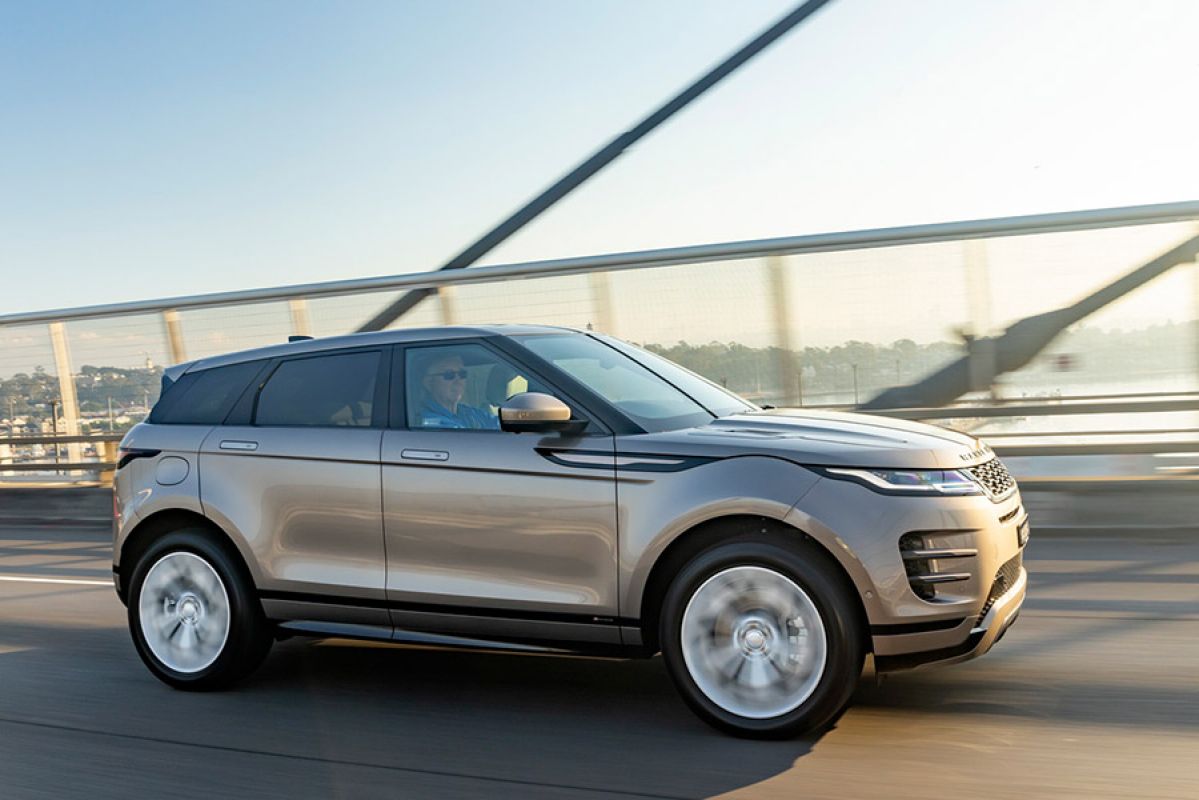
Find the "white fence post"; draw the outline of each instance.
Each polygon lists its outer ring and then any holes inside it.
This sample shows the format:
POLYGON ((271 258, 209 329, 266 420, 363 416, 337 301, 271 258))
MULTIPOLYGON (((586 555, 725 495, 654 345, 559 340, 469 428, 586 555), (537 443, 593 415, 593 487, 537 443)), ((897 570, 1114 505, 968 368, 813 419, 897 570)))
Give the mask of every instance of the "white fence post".
MULTIPOLYGON (((48 324, 59 385, 64 425, 63 434, 76 437, 80 434, 79 419, 79 410, 68 343, 63 322, 53 322, 48 324)), ((81 462, 82 445, 76 442, 67 444, 68 461, 76 463, 81 462)))
POLYGON ((799 377, 791 333, 786 260, 778 255, 766 258, 767 273, 776 345, 779 351, 777 355, 777 366, 780 384, 780 404, 784 406, 795 406, 800 404, 799 377))
POLYGON ((178 311, 174 309, 166 309, 162 313, 168 345, 172 365, 187 361, 183 332, 178 311))
POLYGON ((313 336, 309 310, 306 298, 293 298, 288 301, 291 320, 292 334, 302 336, 313 336))

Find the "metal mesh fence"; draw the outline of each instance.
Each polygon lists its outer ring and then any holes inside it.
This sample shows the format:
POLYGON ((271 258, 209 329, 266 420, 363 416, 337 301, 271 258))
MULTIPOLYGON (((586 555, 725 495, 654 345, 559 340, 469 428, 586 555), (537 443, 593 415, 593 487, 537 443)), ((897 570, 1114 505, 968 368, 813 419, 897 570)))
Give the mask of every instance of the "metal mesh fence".
MULTIPOLYGON (((605 331, 654 349, 752 399, 765 403, 840 406, 860 404, 890 387, 913 384, 965 356, 970 338, 998 335, 1018 320, 1068 306, 1199 232, 1196 222, 1174 222, 855 249, 460 284, 444 287, 395 323, 395 327, 496 323, 539 323, 605 331)), ((77 422, 87 429, 113 428, 136 421, 156 399, 162 365, 286 341, 291 333, 326 336, 349 333, 397 295, 394 289, 335 297, 306 298, 25 325, 0 325, 0 417, 11 430, 40 430, 65 399, 59 373, 68 370, 78 396, 77 422)), ((1003 401, 1199 391, 1198 273, 1193 265, 1180 265, 1070 327, 1023 367, 1007 372, 965 397, 1003 401)), ((1185 429, 1196 425, 1192 411, 1165 417, 1067 416, 1047 418, 959 420, 957 424, 1002 436, 1018 430, 1043 433, 1082 432, 1101 426, 1185 429)))

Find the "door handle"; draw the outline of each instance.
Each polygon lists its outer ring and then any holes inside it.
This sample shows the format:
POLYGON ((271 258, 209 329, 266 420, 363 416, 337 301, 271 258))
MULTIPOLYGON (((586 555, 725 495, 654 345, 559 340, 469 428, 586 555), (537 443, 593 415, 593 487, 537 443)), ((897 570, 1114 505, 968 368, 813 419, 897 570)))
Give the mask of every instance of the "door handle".
POLYGON ((258 447, 258 443, 253 441, 237 440, 224 440, 219 443, 219 448, 223 450, 244 451, 255 451, 258 447))
POLYGON ((447 451, 412 449, 404 449, 401 453, 401 458, 409 460, 433 461, 440 462, 448 461, 450 455, 447 451))

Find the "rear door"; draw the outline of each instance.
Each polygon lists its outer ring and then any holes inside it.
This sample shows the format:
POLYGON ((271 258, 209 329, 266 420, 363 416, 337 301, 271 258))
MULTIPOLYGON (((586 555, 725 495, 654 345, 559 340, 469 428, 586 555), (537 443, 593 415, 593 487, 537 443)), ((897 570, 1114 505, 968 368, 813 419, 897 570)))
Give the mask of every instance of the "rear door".
POLYGON ((280 616, 389 625, 383 604, 386 566, 383 541, 379 454, 387 402, 388 347, 315 353, 277 360, 233 413, 232 423, 215 428, 203 444, 201 458, 201 496, 206 515, 241 535, 254 554, 261 593, 280 616))

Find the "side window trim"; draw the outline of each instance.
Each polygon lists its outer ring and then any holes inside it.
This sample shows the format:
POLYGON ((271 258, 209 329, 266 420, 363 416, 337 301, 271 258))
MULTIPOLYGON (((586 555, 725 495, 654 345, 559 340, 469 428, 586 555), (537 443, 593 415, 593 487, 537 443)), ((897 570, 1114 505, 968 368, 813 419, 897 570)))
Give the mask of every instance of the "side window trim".
POLYGON ((386 429, 389 425, 392 359, 393 346, 385 346, 378 349, 380 355, 375 385, 370 428, 375 429, 386 429))
POLYGON ((379 423, 386 420, 386 412, 378 409, 379 398, 387 399, 386 388, 381 388, 379 383, 387 377, 387 347, 375 345, 363 347, 323 350, 272 359, 264 373, 260 375, 258 384, 254 389, 253 398, 248 425, 252 427, 340 429, 346 426, 326 425, 307 425, 303 426, 285 425, 259 425, 257 419, 261 394, 282 364, 324 357, 374 353, 379 355, 379 362, 376 367, 376 374, 370 426, 361 426, 368 430, 384 427, 379 423))
POLYGON ((257 426, 257 419, 260 396, 263 390, 275 373, 280 365, 287 359, 281 358, 276 358, 271 360, 266 371, 261 377, 257 387, 254 392, 253 399, 251 404, 249 420, 247 424, 250 426, 257 426))
POLYGON ((497 347, 487 338, 473 338, 415 341, 396 345, 394 359, 399 378, 394 378, 391 429, 404 430, 451 432, 478 432, 505 433, 505 431, 445 428, 413 428, 408 425, 406 404, 407 392, 407 355, 408 351, 440 347, 478 345, 496 357, 521 369, 551 390, 572 408, 573 415, 589 422, 587 434, 611 435, 611 431, 601 420, 568 392, 562 390, 558 382, 546 379, 544 371, 529 365, 526 360, 518 357, 503 348, 497 347), (397 406, 396 393, 399 397, 397 406))
POLYGON ((245 388, 220 424, 225 426, 242 425, 250 425, 257 405, 257 395, 264 385, 268 376, 272 374, 280 359, 264 359, 258 372, 245 388))
POLYGON ((406 372, 405 368, 407 347, 401 345, 394 345, 391 350, 390 358, 391 364, 391 378, 388 429, 407 430, 406 372))

